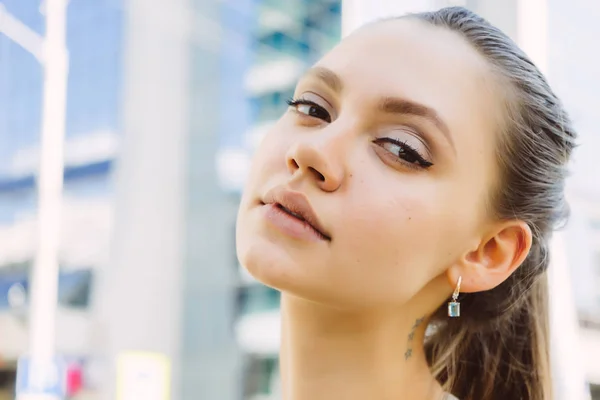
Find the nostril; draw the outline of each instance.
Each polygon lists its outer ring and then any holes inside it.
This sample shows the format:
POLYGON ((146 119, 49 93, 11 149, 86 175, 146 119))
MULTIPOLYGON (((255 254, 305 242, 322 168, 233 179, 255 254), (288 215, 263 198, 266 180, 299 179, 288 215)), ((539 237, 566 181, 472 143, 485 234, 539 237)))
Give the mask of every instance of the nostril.
POLYGON ((317 177, 318 180, 322 182, 325 181, 325 176, 318 171, 312 167, 307 168, 317 177))
POLYGON ((299 169, 299 166, 297 162, 293 159, 292 158, 289 162, 290 165, 294 170, 299 169))

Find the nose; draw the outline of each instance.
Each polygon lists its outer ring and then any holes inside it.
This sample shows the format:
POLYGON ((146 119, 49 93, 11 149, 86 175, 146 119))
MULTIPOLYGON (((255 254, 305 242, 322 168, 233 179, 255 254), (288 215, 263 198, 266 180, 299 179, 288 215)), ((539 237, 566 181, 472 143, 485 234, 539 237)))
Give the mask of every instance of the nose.
POLYGON ((341 186, 344 178, 344 169, 340 161, 341 143, 332 143, 336 140, 325 143, 324 141, 300 140, 291 146, 286 156, 289 171, 293 174, 303 174, 307 176, 319 187, 323 190, 329 192, 334 192, 341 186))

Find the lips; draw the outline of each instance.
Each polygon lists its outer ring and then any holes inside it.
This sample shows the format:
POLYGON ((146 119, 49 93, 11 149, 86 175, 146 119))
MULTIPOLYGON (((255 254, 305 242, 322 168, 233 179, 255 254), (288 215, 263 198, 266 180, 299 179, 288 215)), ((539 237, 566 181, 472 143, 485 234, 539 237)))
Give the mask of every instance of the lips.
POLYGON ((306 219, 299 214, 295 213, 292 211, 288 209, 279 203, 274 204, 280 209, 290 215, 301 220, 302 221, 306 222, 306 219))
POLYGON ((324 240, 330 241, 331 237, 319 221, 315 212, 304 194, 286 189, 285 187, 279 186, 269 191, 262 202, 264 204, 271 205, 282 212, 289 216, 306 225, 324 240))

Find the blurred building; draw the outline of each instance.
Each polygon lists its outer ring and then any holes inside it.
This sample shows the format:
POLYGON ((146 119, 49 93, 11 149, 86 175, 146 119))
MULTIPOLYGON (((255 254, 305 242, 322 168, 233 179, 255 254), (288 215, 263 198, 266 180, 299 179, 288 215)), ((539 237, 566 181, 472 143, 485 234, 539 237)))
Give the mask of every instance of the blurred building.
POLYGON ((572 284, 580 321, 580 335, 579 346, 583 355, 582 361, 587 380, 592 388, 592 399, 600 399, 600 233, 600 182, 596 173, 598 159, 594 151, 600 144, 600 136, 597 131, 594 115, 600 104, 597 94, 600 89, 600 81, 593 76, 600 67, 600 56, 585 50, 586 43, 591 43, 592 38, 600 36, 600 26, 594 22, 600 17, 600 6, 599 2, 580 0, 566 2, 558 0, 548 0, 548 45, 548 78, 568 110, 580 137, 580 145, 575 154, 571 180, 568 188, 572 214, 565 236, 572 284))
MULTIPOLYGON (((70 52, 69 104, 67 114, 64 199, 62 216, 63 236, 60 252, 59 304, 57 327, 57 349, 62 355, 84 364, 90 351, 90 316, 91 288, 100 267, 106 262, 111 228, 111 192, 110 174, 118 145, 118 118, 122 8, 119 2, 82 0, 71 3, 68 14, 68 45, 70 52)), ((42 67, 36 59, 7 36, 0 34, 0 338, 0 376, 10 377, 0 382, 8 393, 13 384, 16 358, 27 350, 28 322, 26 301, 29 284, 29 272, 36 250, 37 237, 36 196, 35 180, 38 163, 42 92, 42 67)), ((23 22, 35 32, 42 33, 44 28, 43 3, 38 1, 2 0, 0 7, 23 22)))
MULTIPOLYGON (((67 34, 70 62, 61 252, 60 303, 57 325, 57 352, 83 363, 87 391, 111 400, 122 390, 136 390, 136 382, 125 377, 160 372, 159 381, 172 381, 170 392, 176 399, 209 398, 236 399, 241 398, 240 358, 233 330, 238 271, 232 250, 236 200, 220 191, 216 177, 215 155, 220 137, 225 144, 228 137, 219 133, 249 129, 243 115, 251 108, 244 96, 244 76, 252 51, 250 29, 256 22, 254 2, 78 0, 69 4, 67 34), (141 370, 117 370, 116 363, 139 366, 138 360, 145 360, 141 370), (150 360, 164 361, 158 369, 150 360)), ((27 298, 29 266, 36 250, 36 172, 41 108, 42 68, 34 57, 5 36, 0 36, 0 289, 0 385, 13 385, 16 358, 27 350, 27 298)), ((10 1, 0 3, 4 9, 38 33, 43 33, 43 1, 10 1)))

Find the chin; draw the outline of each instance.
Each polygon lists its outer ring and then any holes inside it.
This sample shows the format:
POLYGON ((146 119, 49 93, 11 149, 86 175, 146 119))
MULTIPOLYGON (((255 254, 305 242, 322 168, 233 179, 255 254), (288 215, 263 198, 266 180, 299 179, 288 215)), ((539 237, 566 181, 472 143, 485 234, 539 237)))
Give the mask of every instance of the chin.
POLYGON ((308 260, 317 254, 311 254, 315 249, 307 249, 297 245, 292 241, 275 233, 268 229, 261 223, 259 215, 255 210, 246 210, 238 215, 236 234, 236 249, 239 262, 255 279, 264 284, 279 290, 288 290, 295 286, 306 283, 307 279, 314 275, 314 268, 310 268, 312 272, 306 268, 308 260))
POLYGON ((255 213, 247 211, 238 215, 236 238, 236 248, 238 260, 242 267, 259 282, 274 289, 308 300, 327 303, 336 302, 336 294, 332 290, 331 277, 327 276, 329 255, 323 246, 298 242, 267 229, 261 224, 255 213))
POLYGON ((293 257, 282 248, 271 243, 260 243, 261 239, 254 238, 252 245, 246 246, 241 242, 237 249, 238 258, 242 266, 258 281, 267 286, 298 298, 313 302, 346 308, 354 299, 349 299, 342 293, 337 293, 334 286, 320 272, 327 267, 293 257))
POLYGON ((262 283, 273 288, 283 290, 289 286, 290 282, 293 282, 299 267, 285 250, 266 239, 256 235, 249 240, 238 239, 237 252, 238 259, 243 268, 247 270, 249 274, 262 283))

